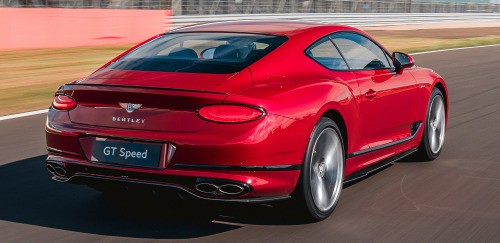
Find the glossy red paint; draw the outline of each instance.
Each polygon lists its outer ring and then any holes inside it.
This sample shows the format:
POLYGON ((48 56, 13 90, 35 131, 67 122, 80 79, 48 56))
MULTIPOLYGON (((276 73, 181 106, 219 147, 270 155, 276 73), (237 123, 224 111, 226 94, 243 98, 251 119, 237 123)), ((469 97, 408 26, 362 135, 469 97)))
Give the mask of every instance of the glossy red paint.
POLYGON ((49 163, 65 162, 70 175, 53 177, 58 180, 71 181, 74 176, 98 176, 116 180, 172 186, 203 198, 227 200, 272 199, 289 196, 294 189, 299 177, 302 162, 312 130, 321 117, 330 116, 342 130, 346 155, 345 176, 399 153, 418 146, 423 132, 420 128, 411 140, 371 152, 365 151, 410 138, 412 125, 425 120, 428 101, 433 87, 441 87, 447 99, 446 86, 443 79, 429 69, 413 67, 400 70, 392 69, 354 71, 333 71, 325 68, 304 54, 304 50, 318 39, 338 31, 350 31, 367 34, 349 27, 290 21, 263 22, 259 21, 243 21, 195 26, 172 31, 172 33, 189 32, 253 32, 282 35, 290 38, 284 44, 240 72, 232 74, 179 73, 117 70, 106 68, 109 63, 86 78, 67 84, 59 91, 74 98, 79 104, 69 112, 50 109, 46 126, 49 163), (130 166, 120 166, 92 161, 91 152, 95 138, 162 144, 161 168, 142 168, 130 166), (215 104, 235 104, 262 109, 266 115, 259 119, 237 124, 225 124, 206 121, 198 116, 196 111, 202 107, 215 104), (233 197, 204 196, 182 178, 224 180, 248 186, 250 191, 233 197), (131 113, 120 107, 119 102, 140 104, 141 108, 131 113), (181 178, 176 181, 163 181, 155 179, 159 175, 181 178), (167 161, 170 152, 174 155, 167 161))
POLYGON ((357 78, 361 93, 366 95, 363 98, 363 108, 365 120, 365 125, 367 141, 370 147, 374 147, 399 140, 410 136, 411 125, 415 122, 417 99, 417 89, 415 80, 408 70, 404 70, 400 73, 396 73, 386 69, 376 70, 358 71, 354 72, 357 78), (366 97, 371 94, 373 97, 366 97))
POLYGON ((52 105, 55 109, 62 110, 69 110, 73 108, 77 105, 76 101, 71 97, 66 95, 56 95, 53 100, 52 105))

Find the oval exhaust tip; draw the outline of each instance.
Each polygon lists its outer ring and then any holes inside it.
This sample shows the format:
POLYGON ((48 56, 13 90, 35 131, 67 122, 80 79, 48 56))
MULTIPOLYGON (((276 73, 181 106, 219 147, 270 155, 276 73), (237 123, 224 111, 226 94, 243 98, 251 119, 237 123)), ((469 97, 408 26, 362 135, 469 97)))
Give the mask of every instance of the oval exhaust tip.
POLYGON ((50 164, 46 164, 46 167, 50 173, 55 174, 55 170, 54 166, 53 166, 50 164))
POLYGON ((207 194, 214 194, 218 192, 219 188, 219 187, 211 183, 200 183, 196 185, 196 189, 200 192, 207 194))
POLYGON ((66 171, 65 169, 59 166, 58 166, 56 167, 55 168, 55 174, 58 176, 65 177, 67 172, 66 171))
POLYGON ((237 195, 242 193, 242 192, 246 189, 241 186, 234 184, 224 184, 219 187, 219 190, 223 193, 227 195, 237 195))

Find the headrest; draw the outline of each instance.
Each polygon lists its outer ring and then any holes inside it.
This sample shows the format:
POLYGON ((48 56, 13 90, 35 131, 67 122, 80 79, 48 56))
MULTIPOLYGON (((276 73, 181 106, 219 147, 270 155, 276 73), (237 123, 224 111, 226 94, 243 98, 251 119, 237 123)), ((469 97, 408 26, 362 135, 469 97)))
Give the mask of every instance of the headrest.
POLYGON ((217 47, 214 52, 213 59, 238 59, 239 57, 239 53, 238 49, 234 46, 230 45, 221 45, 217 47))
POLYGON ((197 53, 192 49, 186 48, 179 47, 172 49, 168 55, 170 57, 175 57, 188 58, 192 58, 197 59, 198 57, 197 53))

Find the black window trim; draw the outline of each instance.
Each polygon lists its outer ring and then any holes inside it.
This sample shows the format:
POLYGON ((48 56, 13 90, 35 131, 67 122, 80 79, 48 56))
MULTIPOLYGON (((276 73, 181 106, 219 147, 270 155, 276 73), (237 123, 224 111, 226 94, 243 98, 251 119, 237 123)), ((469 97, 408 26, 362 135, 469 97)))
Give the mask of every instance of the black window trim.
POLYGON ((336 31, 325 35, 319 38, 306 47, 303 52, 304 54, 315 62, 327 69, 333 71, 343 72, 348 71, 354 72, 355 71, 362 71, 379 70, 383 70, 385 69, 390 71, 391 72, 395 72, 396 70, 392 63, 392 61, 387 58, 393 56, 383 47, 371 38, 368 36, 362 33, 356 31, 346 30, 342 30, 340 31, 336 31), (345 58, 343 54, 334 42, 332 36, 333 36, 341 33, 347 33, 356 34, 364 37, 371 41, 373 43, 383 51, 385 55, 384 55, 386 59, 391 66, 391 67, 386 68, 372 69, 351 69, 345 58), (318 42, 324 39, 325 38, 329 38, 333 45, 335 47, 342 57, 348 68, 347 70, 343 70, 333 69, 327 67, 319 62, 309 55, 307 53, 308 50, 318 42))
MULTIPOLYGON (((380 70, 384 70, 386 69, 394 73, 395 69, 395 68, 392 64, 392 60, 387 59, 387 56, 392 57, 392 55, 383 47, 371 38, 368 36, 362 33, 355 31, 347 30, 344 30, 340 31, 334 32, 329 35, 329 37, 333 44, 333 40, 332 36, 343 33, 347 33, 359 35, 366 38, 367 39, 373 43, 382 50, 385 55, 384 55, 390 66, 390 67, 385 68, 371 69, 350 69, 350 71, 361 71, 380 70)), ((338 49, 342 56, 343 56, 342 52, 338 49)), ((347 62, 344 57, 344 60, 347 64, 347 62)), ((337 47, 335 44, 334 42, 335 47, 337 47)))
POLYGON ((338 47, 334 42, 332 38, 331 39, 331 35, 329 35, 328 38, 333 45, 341 56, 344 61, 344 62, 348 68, 349 71, 353 71, 352 70, 345 57, 338 47))
POLYGON ((319 38, 313 42, 308 46, 304 49, 303 53, 309 58, 323 67, 331 71, 346 72, 346 71, 350 72, 351 70, 343 55, 337 47, 332 41, 330 37, 329 36, 333 34, 331 33, 328 34, 323 36, 319 38), (328 38, 332 44, 334 48, 338 51, 347 67, 348 68, 344 70, 340 69, 332 69, 324 65, 318 61, 313 57, 309 55, 308 54, 307 52, 315 45, 319 42, 327 38, 328 38))

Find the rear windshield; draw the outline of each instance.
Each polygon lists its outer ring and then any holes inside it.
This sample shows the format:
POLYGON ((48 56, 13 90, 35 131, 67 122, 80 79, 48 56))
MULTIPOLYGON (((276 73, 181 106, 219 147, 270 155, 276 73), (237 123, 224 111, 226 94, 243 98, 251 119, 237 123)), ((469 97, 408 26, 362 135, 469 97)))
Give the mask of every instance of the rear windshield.
POLYGON ((200 73, 223 74, 227 74, 239 72, 272 51, 285 42, 287 38, 283 36, 278 36, 258 34, 230 33, 208 33, 182 33, 166 34, 134 50, 109 66, 110 69, 167 72, 200 73))

